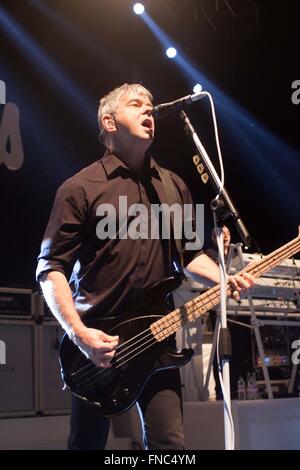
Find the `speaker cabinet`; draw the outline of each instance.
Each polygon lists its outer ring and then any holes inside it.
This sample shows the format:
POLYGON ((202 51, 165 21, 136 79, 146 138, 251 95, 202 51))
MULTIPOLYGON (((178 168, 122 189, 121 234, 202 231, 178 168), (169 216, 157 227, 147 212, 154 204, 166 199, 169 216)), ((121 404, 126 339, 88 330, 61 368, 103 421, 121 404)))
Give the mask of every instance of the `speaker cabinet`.
POLYGON ((38 326, 39 330, 39 410, 44 414, 60 414, 69 413, 71 406, 71 393, 66 389, 64 389, 64 384, 61 376, 59 364, 59 355, 58 353, 60 341, 64 333, 62 329, 56 321, 44 321, 43 324, 38 326))
POLYGON ((37 410, 37 390, 38 386, 37 375, 37 359, 35 353, 37 349, 37 327, 34 322, 28 320, 24 321, 18 320, 8 320, 0 319, 0 417, 19 416, 27 416, 34 415, 37 410))

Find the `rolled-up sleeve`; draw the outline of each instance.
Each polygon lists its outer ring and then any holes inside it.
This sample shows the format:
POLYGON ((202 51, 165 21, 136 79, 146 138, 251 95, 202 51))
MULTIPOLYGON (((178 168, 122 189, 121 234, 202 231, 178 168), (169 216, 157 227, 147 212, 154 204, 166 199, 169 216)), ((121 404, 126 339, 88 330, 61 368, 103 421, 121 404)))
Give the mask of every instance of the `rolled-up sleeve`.
POLYGON ((86 218, 86 202, 82 188, 72 181, 66 181, 57 191, 50 217, 41 246, 36 273, 36 278, 38 282, 42 275, 51 271, 57 271, 61 272, 69 279, 82 244, 82 235, 86 218))

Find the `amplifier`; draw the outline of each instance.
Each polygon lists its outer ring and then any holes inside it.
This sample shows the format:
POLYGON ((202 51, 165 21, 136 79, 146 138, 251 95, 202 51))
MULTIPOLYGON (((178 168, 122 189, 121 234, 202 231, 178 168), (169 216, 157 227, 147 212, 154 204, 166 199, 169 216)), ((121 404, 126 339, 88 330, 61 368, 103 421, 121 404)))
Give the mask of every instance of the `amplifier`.
POLYGON ((31 289, 20 288, 0 287, 0 319, 37 319, 43 315, 42 296, 38 292, 31 289))
POLYGON ((37 326, 34 321, 8 320, 0 319, 0 417, 25 416, 30 416, 35 415, 37 411, 38 389, 37 366, 37 326))
POLYGON ((49 321, 45 320, 41 325, 38 325, 38 347, 39 369, 38 378, 39 376, 39 411, 46 415, 50 415, 65 414, 70 412, 71 404, 71 392, 64 388, 64 384, 61 376, 59 362, 59 345, 64 332, 56 320, 49 321))
MULTIPOLYGON (((272 354, 268 353, 267 355, 266 353, 264 360, 265 364, 269 367, 278 367, 289 366, 290 364, 290 357, 284 353, 280 354, 276 353, 272 354)), ((262 361, 261 357, 257 357, 256 360, 256 366, 258 367, 262 367, 262 361)))

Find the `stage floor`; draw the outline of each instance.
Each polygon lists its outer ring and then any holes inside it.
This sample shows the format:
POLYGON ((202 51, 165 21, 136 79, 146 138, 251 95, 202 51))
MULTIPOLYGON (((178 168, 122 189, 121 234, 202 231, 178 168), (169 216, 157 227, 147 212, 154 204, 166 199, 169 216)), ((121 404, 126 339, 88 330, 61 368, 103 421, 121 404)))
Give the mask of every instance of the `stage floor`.
MULTIPOLYGON (((261 400, 240 402, 232 401, 232 409, 236 432, 236 448, 243 450, 256 450, 266 449, 271 450, 300 449, 300 398, 289 398, 287 399, 261 400)), ((68 430, 69 416, 64 414, 59 416, 46 416, 0 419, 0 449, 65 449, 68 430)), ((186 440, 186 448, 194 450, 224 449, 223 412, 223 402, 184 402, 184 424, 186 440)), ((137 428, 131 423, 129 427, 124 415, 112 427, 107 448, 111 450, 123 450, 132 448, 132 438, 136 436, 137 428)))

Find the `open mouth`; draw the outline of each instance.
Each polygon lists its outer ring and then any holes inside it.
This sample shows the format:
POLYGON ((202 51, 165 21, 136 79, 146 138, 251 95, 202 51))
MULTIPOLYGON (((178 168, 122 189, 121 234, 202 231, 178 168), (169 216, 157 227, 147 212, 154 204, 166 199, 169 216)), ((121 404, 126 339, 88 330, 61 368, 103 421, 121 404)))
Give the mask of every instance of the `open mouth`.
POLYGON ((152 123, 151 119, 147 118, 146 119, 145 118, 143 122, 142 120, 142 126, 150 130, 152 130, 152 123))

